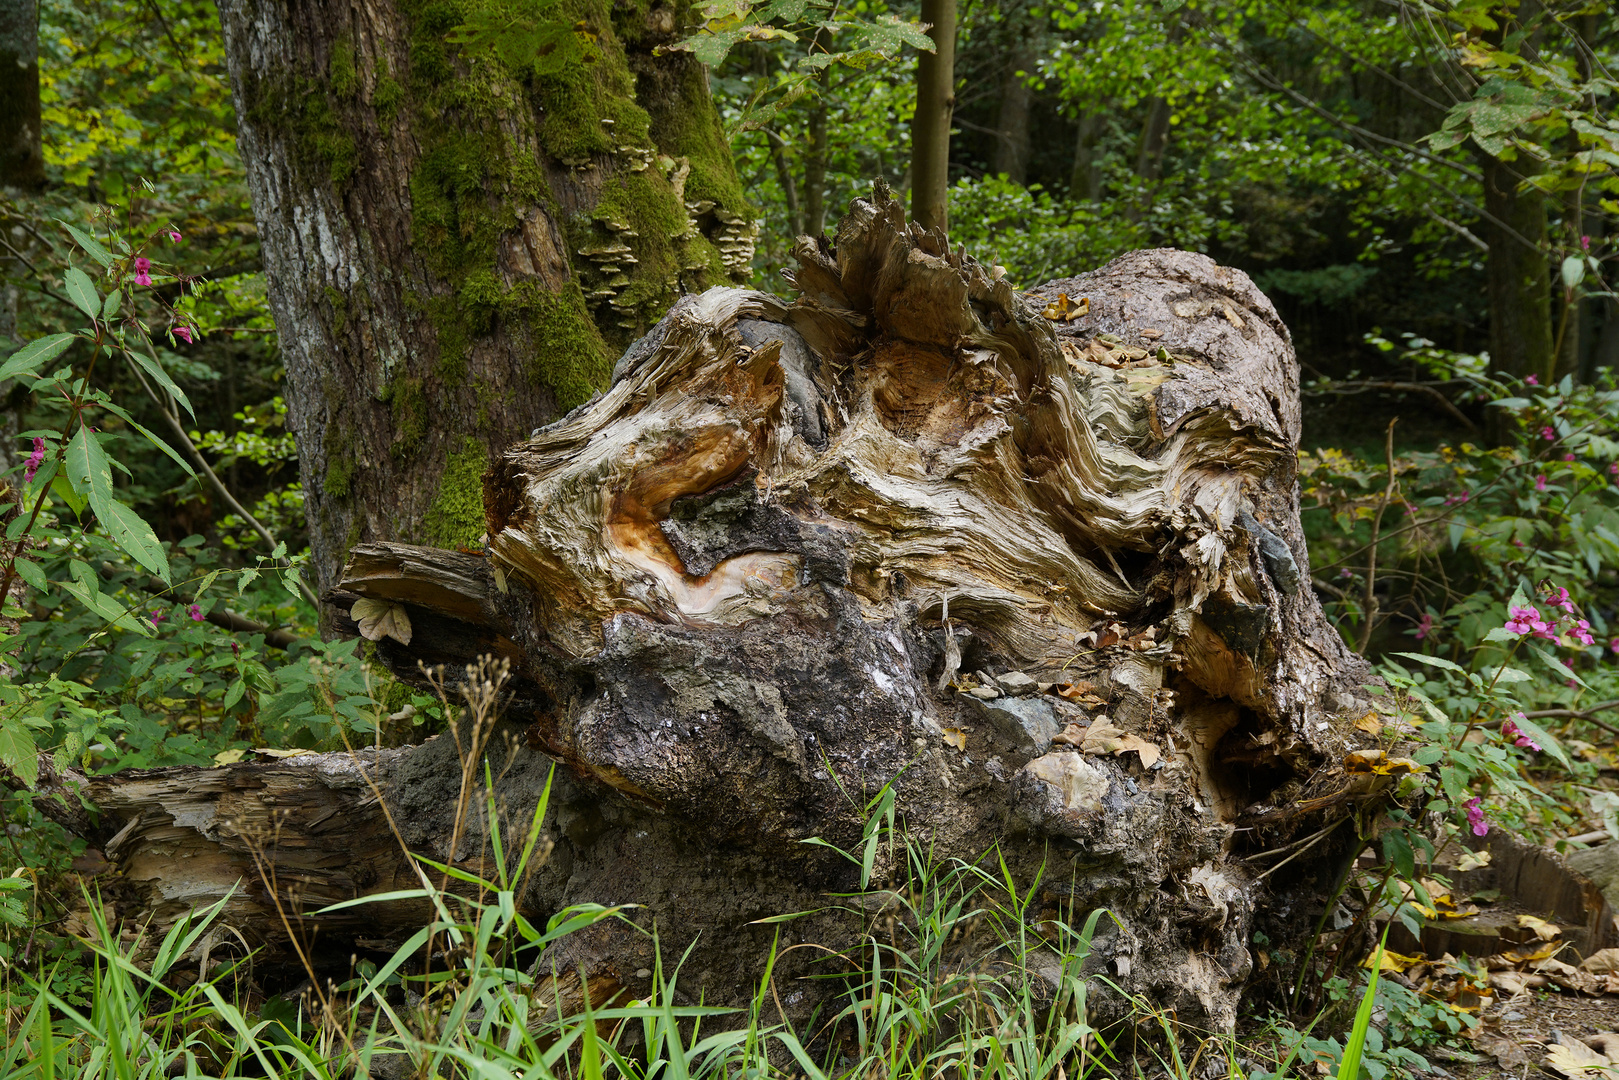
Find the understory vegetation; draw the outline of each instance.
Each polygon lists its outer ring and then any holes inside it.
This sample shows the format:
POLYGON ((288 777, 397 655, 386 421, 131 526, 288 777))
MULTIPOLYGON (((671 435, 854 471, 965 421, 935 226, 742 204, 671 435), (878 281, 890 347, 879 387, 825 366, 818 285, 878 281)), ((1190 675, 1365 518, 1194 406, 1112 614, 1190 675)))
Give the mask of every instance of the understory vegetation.
MULTIPOLYGON (((1616 16, 1601 5, 1545 5, 1556 25, 1520 32, 1492 5, 1349 4, 993 3, 966 10, 951 235, 1025 286, 1094 267, 1137 246, 1187 246, 1250 272, 1294 326, 1307 384, 1301 483, 1313 586, 1348 642, 1374 660, 1385 685, 1359 726, 1381 744, 1342 765, 1389 780, 1392 810, 1348 825, 1367 854, 1333 888, 1309 954, 1269 957, 1284 972, 1232 1035, 1193 1031, 1145 1001, 1123 1001, 1089 951, 1109 913, 1048 909, 995 858, 937 863, 880 796, 869 806, 868 847, 892 851, 893 876, 828 902, 861 928, 862 948, 826 958, 833 1005, 798 1027, 784 1023, 770 955, 749 1011, 715 1010, 683 994, 680 956, 661 956, 650 998, 571 1006, 535 962, 543 945, 625 912, 592 906, 536 915, 516 906, 526 872, 544 856, 545 802, 487 882, 420 859, 421 889, 436 918, 396 953, 356 959, 348 980, 266 987, 211 908, 158 936, 108 923, 96 895, 96 854, 34 807, 40 757, 101 772, 418 742, 458 722, 488 723, 488 706, 424 695, 388 677, 360 640, 323 640, 304 568, 308 537, 280 358, 241 161, 217 13, 203 0, 40 2, 47 189, 0 195, 0 471, 0 773, 0 1015, 0 1076, 851 1077, 1402 1076, 1466 1045, 1488 980, 1466 957, 1421 985, 1387 978, 1382 934, 1466 910, 1447 869, 1496 829, 1564 852, 1619 835, 1619 383, 1619 301, 1612 290, 1619 134, 1611 119, 1616 16), (1537 249, 1549 307, 1546 348, 1529 360, 1492 358, 1484 156, 1545 202, 1537 249), (1400 104, 1407 90, 1442 105, 1414 113, 1400 104)), ((763 224, 753 284, 782 291, 794 236, 822 230, 875 177, 904 188, 914 59, 815 64, 818 34, 792 34, 761 7, 759 29, 707 53, 739 170, 763 224)), ((861 18, 916 12, 862 3, 861 18)))

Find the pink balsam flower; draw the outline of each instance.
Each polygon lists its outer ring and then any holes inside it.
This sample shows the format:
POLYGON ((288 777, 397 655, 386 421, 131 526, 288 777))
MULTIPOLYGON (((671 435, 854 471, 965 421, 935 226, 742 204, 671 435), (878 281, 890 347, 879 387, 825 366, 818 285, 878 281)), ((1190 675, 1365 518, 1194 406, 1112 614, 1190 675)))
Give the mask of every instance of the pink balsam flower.
POLYGON ((1544 492, 1547 488, 1547 479, 1545 475, 1537 475, 1535 483, 1535 490, 1538 492, 1544 492))
POLYGON ((1555 641, 1556 637, 1551 624, 1542 619, 1539 610, 1531 605, 1510 608, 1509 619, 1503 627, 1510 633, 1521 635, 1528 634, 1544 640, 1555 641))
POLYGON ((1480 805, 1481 797, 1475 797, 1468 801, 1465 807, 1466 816, 1474 835, 1482 837, 1488 834, 1489 827, 1480 805))
MULTIPOLYGON (((1513 719, 1506 719, 1502 725, 1502 737, 1517 746, 1539 752, 1542 748, 1519 729, 1513 719)), ((1518 720, 1526 719, 1521 711, 1512 715, 1518 720)))
POLYGON ((39 437, 34 437, 32 451, 25 464, 25 483, 32 481, 45 456, 45 441, 39 437))
POLYGON ((1431 613, 1425 613, 1419 621, 1415 634, 1416 640, 1423 640, 1432 633, 1433 625, 1433 617, 1431 613))
POLYGON ((182 237, 181 232, 172 228, 168 232, 171 241, 177 243, 181 241, 182 237))
POLYGON ((1525 380, 1528 385, 1535 386, 1539 386, 1539 381, 1536 375, 1530 374, 1532 375, 1527 376, 1525 380))
POLYGON ((195 621, 203 621, 204 616, 198 604, 192 603, 188 609, 188 613, 191 619, 195 621))
POLYGON ((184 324, 181 324, 174 327, 174 334, 190 344, 194 342, 192 329, 184 324))
POLYGON ((150 287, 153 282, 150 274, 151 260, 144 256, 137 256, 134 260, 133 265, 136 283, 143 287, 150 287))

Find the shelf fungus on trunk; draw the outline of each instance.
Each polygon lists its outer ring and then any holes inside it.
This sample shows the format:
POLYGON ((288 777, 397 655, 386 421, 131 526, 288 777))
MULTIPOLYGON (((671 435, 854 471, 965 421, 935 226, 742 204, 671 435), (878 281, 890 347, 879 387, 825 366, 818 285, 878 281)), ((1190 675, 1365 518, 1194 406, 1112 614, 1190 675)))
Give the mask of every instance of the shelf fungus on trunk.
MULTIPOLYGON (((1316 893, 1359 845, 1352 828, 1299 844, 1378 794, 1379 778, 1344 773, 1370 670, 1342 644, 1307 586, 1297 498, 1298 372, 1285 326, 1249 279, 1200 255, 1164 250, 1132 253, 1095 272, 1023 292, 905 216, 881 184, 843 219, 834 242, 799 240, 796 301, 730 287, 685 297, 618 362, 612 388, 503 454, 485 475, 486 556, 383 544, 357 546, 333 602, 336 610, 411 628, 405 635, 372 632, 379 656, 403 676, 493 653, 514 667, 504 739, 492 739, 498 801, 520 823, 551 760, 564 766, 548 834, 555 846, 524 900, 541 912, 579 901, 634 902, 674 955, 696 940, 686 970, 707 1001, 742 1001, 773 934, 754 919, 825 908, 790 925, 792 938, 839 947, 856 932, 827 895, 855 888, 860 869, 806 839, 855 848, 872 798, 888 786, 909 834, 941 856, 975 861, 996 848, 1026 884, 1042 866, 1045 918, 1108 907, 1089 964, 1183 1018, 1228 1028, 1252 972, 1251 932, 1297 939, 1316 893)), ((480 859, 481 832, 444 851, 459 770, 448 737, 367 759, 408 844, 435 858, 480 859)), ((594 988, 644 990, 648 940, 623 927, 566 946, 594 988)), ((811 970, 811 949, 784 956, 778 977, 811 970)), ((903 850, 882 847, 875 877, 903 870, 903 850)), ((795 983, 789 1012, 821 990, 795 983)), ((376 815, 376 802, 354 797, 349 813, 376 815)))

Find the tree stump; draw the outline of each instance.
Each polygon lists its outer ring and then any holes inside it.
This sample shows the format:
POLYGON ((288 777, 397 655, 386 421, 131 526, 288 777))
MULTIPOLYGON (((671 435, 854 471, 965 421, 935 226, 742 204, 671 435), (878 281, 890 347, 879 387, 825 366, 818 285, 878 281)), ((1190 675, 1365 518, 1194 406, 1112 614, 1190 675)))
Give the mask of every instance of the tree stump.
MULTIPOLYGON (((1021 295, 995 272, 913 224, 881 184, 843 219, 834 242, 799 240, 796 301, 730 287, 685 297, 619 361, 611 389, 504 453, 484 478, 488 550, 481 556, 385 543, 358 546, 331 601, 345 626, 362 615, 384 661, 404 677, 493 654, 513 669, 503 718, 484 743, 506 827, 520 834, 553 762, 562 767, 545 833, 554 847, 522 898, 541 915, 573 902, 635 903, 671 958, 695 942, 682 981, 712 1004, 746 1000, 777 928, 754 920, 829 906, 859 884, 859 868, 807 838, 858 847, 871 799, 889 788, 906 831, 941 856, 973 861, 997 851, 1026 885, 1038 870, 1061 911, 1108 909, 1090 961, 1120 986, 1194 1022, 1228 1030, 1254 967, 1249 945, 1258 912, 1273 937, 1301 937, 1357 840, 1353 827, 1301 844, 1378 794, 1373 780, 1343 773, 1370 672, 1327 623, 1311 590, 1297 502, 1298 370, 1285 326, 1247 276, 1185 251, 1145 251, 1021 295)), ((261 942, 316 928, 340 945, 402 941, 422 916, 403 905, 322 920, 299 915, 325 903, 398 887, 415 873, 388 835, 384 809, 410 849, 472 869, 489 867, 481 768, 463 784, 464 731, 409 748, 79 780, 102 816, 92 828, 130 890, 129 905, 167 918, 243 879, 227 921, 261 942)), ((563 943, 565 967, 584 966, 595 998, 645 988, 651 941, 623 926, 563 943)), ((787 942, 849 943, 847 916, 827 910, 781 926, 787 942)), ((883 846, 873 879, 903 870, 903 851, 883 846)), ((813 967, 809 949, 778 965, 778 983, 813 967)), ((789 1013, 826 985, 792 983, 789 1013)))

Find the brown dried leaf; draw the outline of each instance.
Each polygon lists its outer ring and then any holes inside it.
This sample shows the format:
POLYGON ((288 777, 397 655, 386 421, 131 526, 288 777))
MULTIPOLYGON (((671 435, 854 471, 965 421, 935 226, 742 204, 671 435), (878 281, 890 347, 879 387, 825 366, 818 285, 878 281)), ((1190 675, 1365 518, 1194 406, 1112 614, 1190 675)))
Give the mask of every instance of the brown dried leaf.
POLYGON ((948 745, 962 751, 966 751, 967 739, 966 732, 957 728, 944 728, 943 733, 943 741, 948 745))
POLYGON ((1082 297, 1066 315, 1066 321, 1071 322, 1086 316, 1090 313, 1090 303, 1088 297, 1082 297))
POLYGON ((1074 723, 1070 723, 1058 734, 1052 740, 1054 744, 1077 746, 1082 746, 1088 727, 1074 723))
POLYGON ((1610 947, 1598 951, 1585 958, 1579 966, 1582 970, 1599 975, 1611 974, 1619 971, 1619 949, 1610 947))
POLYGON ((1151 340, 1155 340, 1160 338, 1164 335, 1162 331, 1154 328, 1144 328, 1138 332, 1139 336, 1151 340))
POLYGON ((1544 1064, 1570 1080, 1612 1080, 1619 1077, 1619 1069, 1614 1068, 1615 1063, 1608 1057, 1579 1042, 1553 1044, 1548 1047, 1544 1064))
POLYGON ((1106 719, 1098 718, 1087 730, 1079 748, 1085 753, 1095 755, 1121 754, 1132 751, 1138 753, 1144 767, 1150 768, 1161 758, 1161 752, 1156 745, 1118 728, 1106 719))

